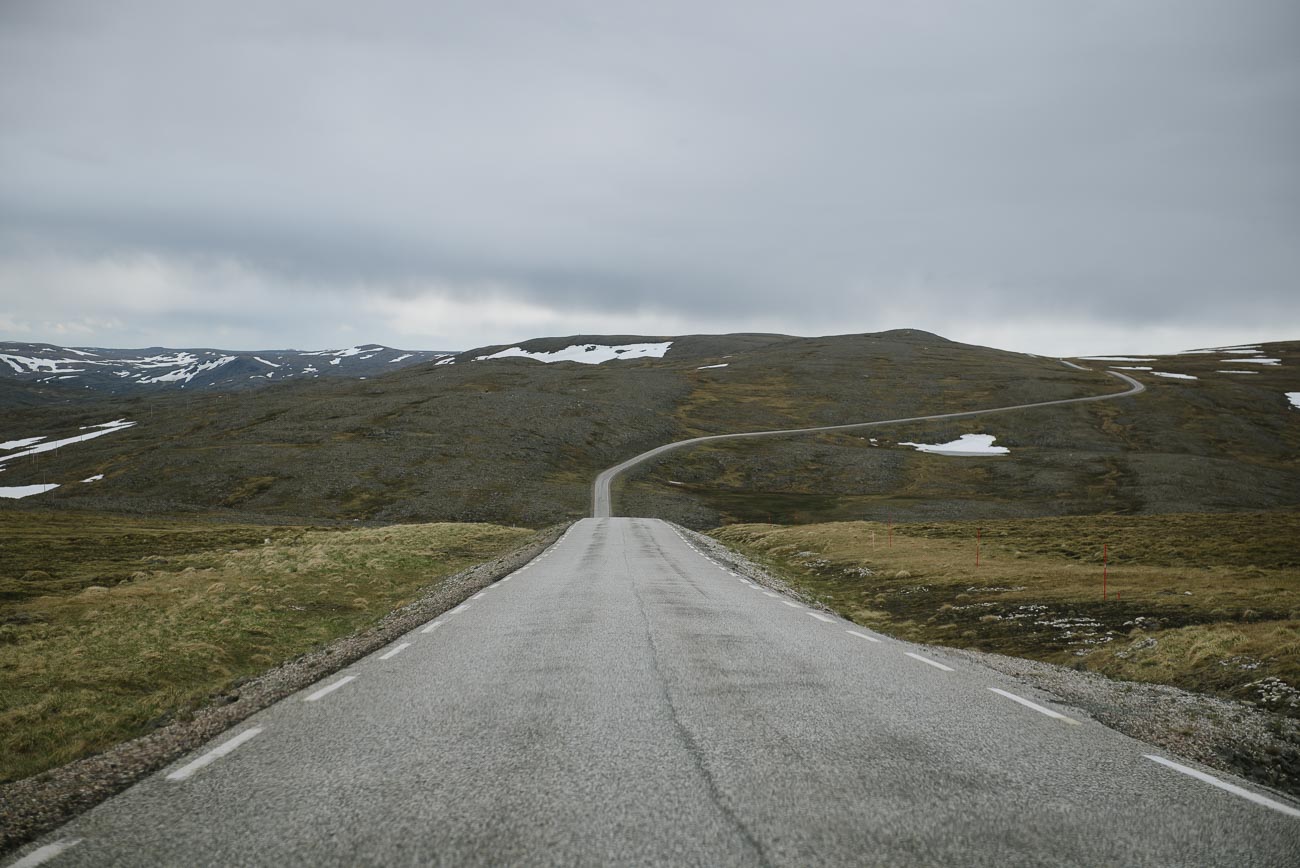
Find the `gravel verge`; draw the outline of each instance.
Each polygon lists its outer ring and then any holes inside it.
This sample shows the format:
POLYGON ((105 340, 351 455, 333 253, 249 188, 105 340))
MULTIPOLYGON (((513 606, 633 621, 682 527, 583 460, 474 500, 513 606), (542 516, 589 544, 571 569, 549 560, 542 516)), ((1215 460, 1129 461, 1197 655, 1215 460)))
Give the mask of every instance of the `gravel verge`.
MULTIPOLYGON (((1022 683, 1055 696, 1063 704, 1078 708, 1105 726, 1190 761, 1233 774, 1292 798, 1300 798, 1300 720, 1239 703, 1164 685, 1116 680, 1099 674, 1028 659, 943 646, 943 650, 995 670, 1022 683)), ((677 526, 710 557, 754 581, 807 603, 809 607, 838 614, 757 564, 706 535, 677 526)))
POLYGON ((261 710, 377 650, 437 616, 530 561, 559 538, 569 524, 559 524, 538 532, 532 540, 511 552, 442 579, 426 588, 419 599, 386 615, 373 626, 337 640, 239 684, 193 714, 103 752, 0 788, 0 854, 5 854, 91 808, 261 710))

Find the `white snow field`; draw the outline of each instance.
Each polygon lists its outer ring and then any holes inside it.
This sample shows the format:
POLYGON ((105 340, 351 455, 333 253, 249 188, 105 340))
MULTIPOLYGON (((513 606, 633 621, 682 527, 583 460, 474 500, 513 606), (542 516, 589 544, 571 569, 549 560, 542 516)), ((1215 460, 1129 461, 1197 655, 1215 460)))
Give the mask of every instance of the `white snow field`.
POLYGON ((723 368, 727 367, 729 363, 723 363, 719 364, 702 366, 698 367, 697 370, 714 369, 719 368, 723 368))
POLYGON ((1155 358, 1146 358, 1117 356, 1096 356, 1092 357, 1081 357, 1088 360, 1099 361, 1139 362, 1146 362, 1155 361, 1155 358))
POLYGON ((1244 363, 1249 363, 1269 365, 1280 365, 1280 359, 1272 358, 1234 358, 1232 359, 1221 359, 1220 362, 1225 363, 1239 364, 1244 363))
POLYGON ((103 479, 105 474, 97 474, 80 481, 83 483, 92 483, 103 479))
POLYGON ((1300 392, 1289 392, 1285 393, 1293 408, 1300 409, 1300 392))
POLYGON ((1115 366, 1116 370, 1151 371, 1154 370, 1149 366, 1115 366))
POLYGON ((922 444, 910 442, 901 442, 899 446, 911 446, 919 451, 938 454, 961 456, 1000 455, 1009 453, 1008 447, 994 446, 995 436, 986 434, 963 434, 959 439, 943 444, 922 444))
POLYGON ((22 486, 0 487, 0 498, 4 498, 15 499, 46 492, 59 487, 59 484, 37 484, 22 486))
POLYGON ((1251 371, 1229 370, 1220 370, 1215 373, 1228 374, 1258 374, 1260 371, 1251 371))
POLYGON ((517 347, 513 347, 488 355, 475 357, 474 361, 514 357, 524 357, 547 363, 569 361, 587 364, 600 364, 611 360, 643 358, 662 358, 673 343, 669 342, 608 346, 593 344, 584 344, 572 345, 553 352, 530 352, 517 347))
MULTIPOLYGON (((135 421, 115 420, 115 421, 92 426, 86 426, 81 430, 92 429, 87 433, 68 438, 33 445, 20 451, 5 455, 0 455, 0 465, 13 459, 57 449, 63 446, 95 438, 136 425, 135 421)), ((41 440, 45 438, 26 438, 30 441, 41 440)))
POLYGON ((1198 377, 1191 375, 1175 373, 1152 371, 1152 375, 1162 377, 1173 379, 1192 380, 1197 380, 1198 377))
POLYGON ((43 435, 4 442, 0 444, 0 450, 7 450, 21 448, 46 439, 43 435))

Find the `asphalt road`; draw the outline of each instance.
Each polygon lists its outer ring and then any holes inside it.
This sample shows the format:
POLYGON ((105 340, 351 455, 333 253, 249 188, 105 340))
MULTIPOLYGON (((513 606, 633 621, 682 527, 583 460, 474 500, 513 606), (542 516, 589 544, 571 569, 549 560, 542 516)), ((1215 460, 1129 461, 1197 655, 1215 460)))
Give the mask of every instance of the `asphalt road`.
MULTIPOLYGON (((665 453, 711 441, 763 437, 783 436, 830 431, 854 430, 903 423, 972 417, 1040 407, 1109 400, 1137 394, 1145 391, 1145 386, 1130 376, 1114 371, 1104 372, 1127 383, 1131 387, 1124 391, 1071 399, 1065 399, 968 411, 904 418, 805 428, 772 430, 701 436, 659 446, 627 460, 600 473, 593 484, 592 501, 592 517, 610 517, 613 513, 611 485, 616 477, 634 466, 665 453)), ((1063 360, 1063 364, 1082 370, 1089 370, 1063 360)))
MULTIPOLYGON (((24 851, 55 865, 1037 865, 1294 865, 1300 849, 1300 813, 1293 804, 1259 803, 1147 757, 1162 755, 1002 676, 944 652, 878 636, 745 580, 696 551, 673 527, 656 519, 584 519, 535 562, 376 654, 250 718, 200 750, 77 819, 24 851)), ((1217 776, 1257 799, 1258 789, 1217 776)))

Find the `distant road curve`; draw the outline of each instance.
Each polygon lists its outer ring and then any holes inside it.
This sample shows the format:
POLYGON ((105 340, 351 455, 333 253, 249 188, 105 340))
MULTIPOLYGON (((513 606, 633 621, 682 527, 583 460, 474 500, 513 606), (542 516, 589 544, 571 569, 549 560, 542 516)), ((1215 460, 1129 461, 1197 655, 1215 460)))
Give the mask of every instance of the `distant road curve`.
POLYGON ((593 483, 592 504, 592 518, 607 518, 612 516, 611 484, 620 474, 645 461, 668 452, 712 441, 859 429, 903 423, 972 417, 1031 408, 1108 400, 1139 394, 1147 389, 1144 385, 1128 375, 1108 370, 1106 373, 1127 383, 1131 387, 1122 392, 1091 396, 952 413, 816 427, 760 431, 702 436, 662 445, 631 458, 601 472, 593 483))

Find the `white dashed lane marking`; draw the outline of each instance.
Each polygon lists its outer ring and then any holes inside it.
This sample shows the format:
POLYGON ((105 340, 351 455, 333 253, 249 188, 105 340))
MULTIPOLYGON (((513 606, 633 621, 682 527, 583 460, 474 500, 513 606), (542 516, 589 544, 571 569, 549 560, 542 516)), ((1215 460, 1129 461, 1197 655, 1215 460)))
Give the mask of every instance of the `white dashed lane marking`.
POLYGON ((14 863, 10 868, 34 868, 45 863, 71 848, 81 843, 82 839, 78 838, 71 838, 45 845, 33 851, 22 859, 14 863))
POLYGON ((254 727, 243 732, 226 741, 221 745, 166 776, 167 780, 178 781, 185 780, 199 770, 233 751, 262 732, 262 727, 254 727))
POLYGON ((799 604, 792 601, 786 600, 780 600, 785 605, 794 608, 803 608, 799 604))
POLYGON ((432 633, 444 623, 439 620, 435 620, 425 627, 420 633, 424 634, 432 633))
POLYGON ((834 621, 834 619, 830 617, 820 613, 816 612, 808 612, 807 614, 814 618, 824 622, 830 623, 834 621))
POLYGON ((379 657, 380 660, 387 660, 399 654, 407 648, 411 646, 412 643, 407 642, 400 644, 379 657))
POLYGON ((990 687, 989 690, 1031 709, 1052 718, 1057 719, 1069 724, 1078 725, 1079 722, 1060 713, 1032 702, 1019 696, 998 688, 990 687))
POLYGON ((938 669, 948 672, 954 671, 953 669, 945 665, 911 652, 904 652, 905 655, 919 661, 938 669))
POLYGON ((1155 755, 1143 755, 1147 759, 1214 786, 1258 804, 1268 807, 1290 817, 1300 818, 1300 810, 1224 781, 1210 775, 1155 755))
POLYGON ((852 630, 846 630, 845 633, 870 642, 879 643, 880 640, 876 638, 860 632, 852 630))
POLYGON ((348 675, 333 683, 319 689, 303 699, 306 702, 314 702, 319 700, 330 693, 342 687, 357 677, 354 675, 348 675))

